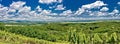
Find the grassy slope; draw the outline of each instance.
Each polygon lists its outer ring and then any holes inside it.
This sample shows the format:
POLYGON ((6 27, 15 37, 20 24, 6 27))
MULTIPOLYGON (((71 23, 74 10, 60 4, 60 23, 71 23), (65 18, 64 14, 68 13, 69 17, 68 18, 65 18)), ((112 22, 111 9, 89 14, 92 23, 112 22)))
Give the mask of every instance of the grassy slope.
POLYGON ((69 44, 67 43, 63 43, 51 42, 43 40, 35 39, 36 38, 31 38, 19 35, 18 35, 11 33, 3 31, 0 31, 0 44, 69 44))

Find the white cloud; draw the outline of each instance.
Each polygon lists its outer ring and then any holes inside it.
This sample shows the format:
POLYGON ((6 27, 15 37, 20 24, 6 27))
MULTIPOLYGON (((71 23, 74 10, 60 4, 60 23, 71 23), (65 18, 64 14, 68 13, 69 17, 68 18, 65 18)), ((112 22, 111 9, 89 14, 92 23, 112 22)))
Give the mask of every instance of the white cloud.
POLYGON ((91 16, 107 16, 108 14, 108 12, 106 12, 94 11, 95 12, 91 12, 90 15, 91 16))
POLYGON ((54 16, 57 16, 59 14, 55 13, 52 13, 48 15, 54 16))
POLYGON ((0 11, 3 12, 4 12, 8 11, 8 7, 0 7, 0 11))
POLYGON ((61 16, 71 16, 72 12, 71 10, 65 10, 67 11, 62 11, 64 12, 59 15, 61 16))
POLYGON ((119 5, 120 5, 120 2, 116 3, 119 5))
POLYGON ((65 10, 65 7, 61 4, 62 5, 57 5, 56 9, 54 10, 65 10))
POLYGON ((84 5, 75 12, 76 15, 80 15, 86 11, 90 12, 88 10, 96 8, 99 8, 103 6, 108 5, 106 4, 102 1, 96 1, 96 2, 89 4, 84 5))
POLYGON ((10 6, 10 8, 16 9, 20 9, 24 6, 22 5, 25 5, 25 2, 17 1, 19 2, 13 2, 10 6))
POLYGON ((79 8, 75 13, 75 14, 80 15, 86 10, 82 8, 79 8))
POLYGON ((33 18, 31 17, 35 15, 30 14, 31 10, 31 7, 27 6, 26 6, 22 7, 22 8, 18 10, 17 15, 18 13, 18 18, 27 19, 31 18, 33 18))
POLYGON ((14 9, 9 9, 8 12, 16 12, 16 10, 14 9))
POLYGON ((110 13, 108 13, 114 15, 119 13, 119 10, 115 9, 110 13))
POLYGON ((37 12, 41 12, 42 10, 43 9, 39 7, 41 6, 37 6, 36 8, 37 12))
POLYGON ((115 9, 114 8, 113 13, 119 13, 119 10, 115 9))
POLYGON ((115 9, 111 12, 101 11, 92 11, 90 14, 89 12, 90 16, 97 16, 110 17, 119 17, 119 10, 115 9))
POLYGON ((47 4, 54 3, 52 2, 57 2, 57 0, 39 0, 40 3, 47 4))
POLYGON ((87 9, 99 8, 99 7, 107 5, 108 4, 106 4, 102 1, 97 1, 95 2, 90 4, 84 5, 83 4, 82 8, 87 9))
POLYGON ((0 7, 2 7, 4 6, 0 4, 0 7))
POLYGON ((58 3, 62 3, 62 0, 39 0, 39 3, 48 4, 55 3, 53 2, 58 3))
POLYGON ((100 9, 100 11, 108 11, 110 9, 106 7, 102 7, 104 8, 100 9))
POLYGON ((25 6, 21 8, 21 10, 20 8, 18 12, 30 12, 31 8, 32 7, 25 6))
POLYGON ((47 15, 51 14, 51 10, 43 10, 43 12, 42 10, 40 14, 43 15, 47 15))
POLYGON ((61 1, 63 0, 58 0, 59 3, 63 2, 61 1))
POLYGON ((52 9, 55 8, 51 6, 48 8, 52 9))
MULTIPOLYGON (((105 7, 104 7, 100 9, 99 7, 101 7, 105 5, 107 4, 105 4, 101 1, 97 1, 93 3, 85 5, 84 5, 76 11, 66 10, 65 9, 65 8, 62 4, 57 6, 55 9, 58 10, 65 10, 63 12, 59 13, 55 13, 51 10, 42 9, 40 6, 37 6, 35 10, 31 10, 31 7, 24 5, 27 3, 25 2, 17 1, 19 2, 14 2, 9 6, 11 7, 4 7, 4 6, 0 4, 0 20, 23 20, 38 21, 70 21, 85 20, 92 20, 107 19, 120 19, 120 15, 119 10, 115 9, 111 12, 108 12, 109 8, 105 7), (94 10, 94 11, 90 9, 95 9, 93 8, 98 8, 101 10, 94 10), (85 17, 80 17, 83 15, 85 15, 85 17)), ((63 1, 61 0, 55 0, 61 2, 63 1)))

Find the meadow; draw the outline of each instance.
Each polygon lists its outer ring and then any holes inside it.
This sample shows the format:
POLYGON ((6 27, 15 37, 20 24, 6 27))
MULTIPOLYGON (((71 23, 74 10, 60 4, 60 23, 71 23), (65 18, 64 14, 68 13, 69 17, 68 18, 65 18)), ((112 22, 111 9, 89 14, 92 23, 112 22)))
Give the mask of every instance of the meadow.
POLYGON ((85 23, 67 23, 63 22, 59 23, 55 22, 57 23, 41 23, 43 24, 37 23, 30 23, 32 24, 26 23, 5 23, 1 22, 0 25, 0 43, 11 44, 26 44, 24 43, 29 44, 120 44, 120 22, 115 22, 115 21, 113 22, 101 22, 85 23))

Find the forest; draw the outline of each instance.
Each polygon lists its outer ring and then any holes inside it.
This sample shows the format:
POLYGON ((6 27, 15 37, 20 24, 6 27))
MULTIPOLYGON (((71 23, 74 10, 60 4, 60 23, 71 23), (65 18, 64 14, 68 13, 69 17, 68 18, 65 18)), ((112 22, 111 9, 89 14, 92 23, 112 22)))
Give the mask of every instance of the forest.
POLYGON ((50 22, 51 23, 41 23, 43 24, 35 23, 30 23, 32 24, 26 23, 5 23, 1 22, 0 25, 0 44, 9 44, 7 43, 14 44, 120 44, 120 22, 101 22, 85 23, 64 23, 66 22, 56 23, 58 22, 54 23, 50 22))

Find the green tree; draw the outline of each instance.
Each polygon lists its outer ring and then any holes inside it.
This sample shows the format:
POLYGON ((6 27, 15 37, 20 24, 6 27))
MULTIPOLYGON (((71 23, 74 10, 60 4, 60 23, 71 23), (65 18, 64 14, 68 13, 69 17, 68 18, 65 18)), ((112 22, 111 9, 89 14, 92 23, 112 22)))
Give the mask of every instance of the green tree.
POLYGON ((5 28, 4 23, 0 23, 0 30, 5 30, 5 28))
POLYGON ((74 30, 71 26, 68 37, 70 39, 68 41, 72 43, 70 44, 76 44, 77 40, 77 33, 75 28, 74 30), (73 29, 73 30, 72 31, 72 29, 73 29))
POLYGON ((102 43, 103 43, 103 41, 97 33, 93 35, 95 36, 94 37, 93 40, 95 44, 102 43))
POLYGON ((113 44, 117 44, 118 42, 118 37, 116 33, 117 32, 115 32, 111 34, 110 41, 109 42, 113 44))

